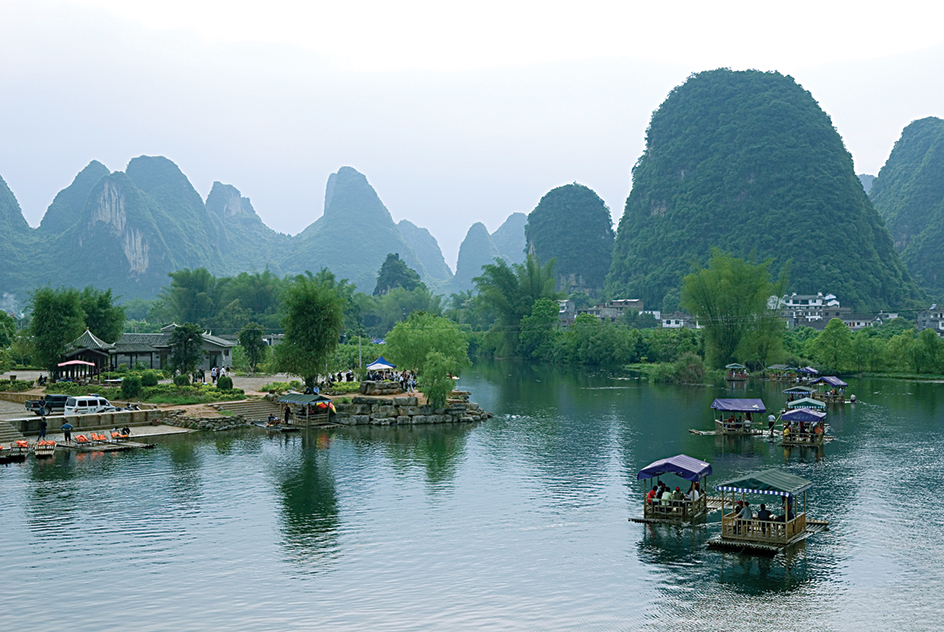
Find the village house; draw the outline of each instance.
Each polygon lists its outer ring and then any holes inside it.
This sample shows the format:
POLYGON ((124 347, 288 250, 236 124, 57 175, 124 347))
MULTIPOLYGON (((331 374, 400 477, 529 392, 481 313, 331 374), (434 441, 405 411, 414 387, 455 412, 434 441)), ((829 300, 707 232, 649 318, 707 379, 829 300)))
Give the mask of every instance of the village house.
MULTIPOLYGON (((117 369, 122 363, 130 369, 140 362, 150 369, 163 369, 168 366, 172 349, 170 341, 173 332, 179 325, 171 324, 161 329, 161 333, 124 333, 115 344, 106 343, 87 330, 84 334, 70 344, 63 356, 64 361, 81 360, 94 363, 96 373, 102 370, 117 369)), ((232 349, 238 343, 215 336, 205 331, 202 335, 203 342, 204 360, 196 369, 210 370, 213 366, 230 368, 232 364, 232 349)))
POLYGON ((917 311, 916 324, 918 330, 933 329, 937 332, 939 336, 944 336, 944 308, 938 306, 934 303, 929 309, 917 311))
POLYGON ((674 312, 667 314, 663 314, 660 319, 662 328, 688 328, 701 329, 702 327, 694 316, 683 312, 674 312))

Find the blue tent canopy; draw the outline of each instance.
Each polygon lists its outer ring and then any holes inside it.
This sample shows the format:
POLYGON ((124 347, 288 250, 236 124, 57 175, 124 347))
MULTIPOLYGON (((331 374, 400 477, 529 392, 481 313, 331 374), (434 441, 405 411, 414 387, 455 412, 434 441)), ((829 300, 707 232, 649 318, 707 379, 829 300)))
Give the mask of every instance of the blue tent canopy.
POLYGON ((397 366, 385 360, 384 356, 380 356, 377 360, 367 366, 367 370, 384 370, 395 369, 397 366))
POLYGON ((759 399, 715 399, 711 405, 712 409, 729 412, 758 413, 762 413, 766 411, 764 403, 759 399))
POLYGON ((792 422, 814 423, 823 420, 826 416, 826 412, 818 410, 806 408, 797 408, 786 412, 781 416, 782 420, 792 422))
POLYGON ((814 375, 819 373, 819 371, 811 367, 807 366, 799 369, 798 370, 799 373, 803 373, 809 375, 814 375))
POLYGON ((824 383, 828 384, 834 387, 843 388, 847 387, 849 384, 835 376, 824 376, 811 381, 810 384, 824 383))
POLYGON ((637 480, 649 479, 665 473, 673 473, 688 481, 698 481, 712 474, 712 466, 708 463, 682 454, 672 457, 655 461, 638 472, 637 480))

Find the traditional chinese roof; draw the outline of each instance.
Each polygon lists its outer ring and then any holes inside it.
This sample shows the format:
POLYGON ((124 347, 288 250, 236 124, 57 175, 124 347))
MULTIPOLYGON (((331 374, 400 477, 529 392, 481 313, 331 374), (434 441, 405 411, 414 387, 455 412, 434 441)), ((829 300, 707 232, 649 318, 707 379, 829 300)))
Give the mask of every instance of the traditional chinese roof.
POLYGON ((67 347, 69 353, 76 351, 88 349, 99 351, 106 351, 115 347, 114 345, 106 342, 97 337, 87 328, 84 333, 71 343, 67 347))

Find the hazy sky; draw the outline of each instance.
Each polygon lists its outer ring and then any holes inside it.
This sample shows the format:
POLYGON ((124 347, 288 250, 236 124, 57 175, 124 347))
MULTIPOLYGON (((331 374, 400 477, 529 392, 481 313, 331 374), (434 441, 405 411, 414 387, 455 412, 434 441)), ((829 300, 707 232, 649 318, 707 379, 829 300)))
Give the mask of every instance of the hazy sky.
POLYGON ((365 174, 396 220, 407 219, 432 231, 453 268, 460 242, 473 221, 482 221, 493 232, 512 211, 529 212, 550 188, 576 181, 593 188, 607 202, 617 223, 631 186, 631 168, 643 150, 648 119, 670 90, 693 72, 721 67, 775 70, 789 74, 814 95, 842 136, 859 172, 877 174, 903 127, 916 118, 944 115, 944 7, 931 2, 670 2, 517 2, 367 1, 323 2, 174 0, 146 1, 112 0, 0 1, 0 173, 16 195, 30 224, 36 226, 53 198, 92 158, 121 171, 135 155, 164 155, 178 164, 204 198, 215 179, 238 187, 270 227, 295 235, 322 214, 326 177, 346 164, 365 174))

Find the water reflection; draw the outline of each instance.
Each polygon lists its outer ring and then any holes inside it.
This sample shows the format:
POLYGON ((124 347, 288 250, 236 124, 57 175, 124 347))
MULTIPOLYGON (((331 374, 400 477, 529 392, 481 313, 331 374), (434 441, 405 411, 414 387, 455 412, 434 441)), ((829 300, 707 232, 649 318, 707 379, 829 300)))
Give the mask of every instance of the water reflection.
POLYGON ((325 572, 338 553, 339 503, 333 474, 331 470, 328 433, 309 430, 293 436, 279 435, 271 438, 282 448, 270 468, 282 506, 282 542, 289 560, 304 574, 325 572))
POLYGON ((418 466, 423 468, 430 491, 444 490, 455 477, 465 450, 468 437, 475 426, 471 424, 439 424, 427 426, 396 426, 360 428, 349 430, 346 434, 357 439, 359 444, 376 446, 392 463, 395 471, 404 474, 418 466))

